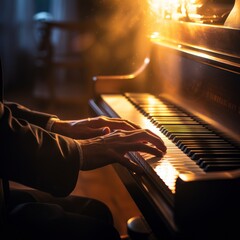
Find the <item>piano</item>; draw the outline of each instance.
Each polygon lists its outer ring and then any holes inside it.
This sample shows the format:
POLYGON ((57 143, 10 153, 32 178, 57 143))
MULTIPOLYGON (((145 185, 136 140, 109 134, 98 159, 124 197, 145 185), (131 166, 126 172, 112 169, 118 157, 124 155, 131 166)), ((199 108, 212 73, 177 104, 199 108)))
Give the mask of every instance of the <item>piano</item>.
POLYGON ((165 156, 160 158, 138 152, 129 152, 127 156, 144 168, 144 175, 140 176, 119 165, 114 165, 115 170, 131 195, 151 228, 155 239, 183 240, 188 239, 239 239, 240 207, 240 64, 240 29, 227 27, 222 24, 215 24, 163 19, 159 25, 159 31, 154 32, 149 39, 151 50, 146 56, 137 70, 127 75, 94 76, 94 97, 90 99, 89 104, 94 115, 103 115, 111 117, 118 117, 131 120, 145 129, 149 129, 162 138, 167 146, 167 152, 165 156))

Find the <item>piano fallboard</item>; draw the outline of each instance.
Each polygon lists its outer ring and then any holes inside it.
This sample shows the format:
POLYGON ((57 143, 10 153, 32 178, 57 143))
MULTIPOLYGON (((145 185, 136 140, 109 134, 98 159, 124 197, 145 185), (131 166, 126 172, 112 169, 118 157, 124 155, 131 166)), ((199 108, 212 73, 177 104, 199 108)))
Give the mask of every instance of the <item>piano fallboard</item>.
POLYGON ((130 120, 144 128, 152 131, 163 139, 168 149, 166 155, 161 159, 147 154, 136 152, 129 152, 129 157, 144 168, 144 176, 139 176, 121 166, 115 164, 115 169, 145 217, 157 237, 163 239, 204 239, 210 239, 217 236, 225 236, 235 234, 237 228, 234 219, 239 218, 240 208, 238 203, 240 199, 240 153, 239 142, 229 136, 193 113, 175 104, 165 96, 142 93, 126 93, 122 94, 103 94, 96 99, 90 100, 90 105, 95 114, 121 118, 130 120))

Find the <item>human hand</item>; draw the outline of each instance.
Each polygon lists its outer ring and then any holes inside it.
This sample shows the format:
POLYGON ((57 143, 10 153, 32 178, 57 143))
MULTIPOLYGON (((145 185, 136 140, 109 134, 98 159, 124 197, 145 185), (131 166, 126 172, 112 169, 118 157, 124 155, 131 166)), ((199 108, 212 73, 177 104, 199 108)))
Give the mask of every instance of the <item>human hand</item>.
POLYGON ((88 139, 107 134, 116 129, 128 130, 139 129, 140 127, 130 121, 118 118, 110 118, 102 116, 98 117, 79 120, 69 120, 65 121, 61 120, 56 120, 52 128, 53 131, 60 134, 76 139, 88 139))
POLYGON ((126 153, 130 151, 134 151, 145 152, 154 155, 162 157, 166 151, 166 147, 163 142, 161 138, 156 135, 148 130, 139 129, 129 130, 130 131, 122 130, 117 130, 113 132, 103 136, 90 139, 86 140, 78 140, 81 145, 83 154, 83 159, 79 170, 90 170, 98 168, 113 163, 119 163, 126 167, 134 172, 140 173, 143 171, 141 167, 134 163, 128 158, 126 157, 126 153), (149 142, 151 145, 150 147, 149 142))

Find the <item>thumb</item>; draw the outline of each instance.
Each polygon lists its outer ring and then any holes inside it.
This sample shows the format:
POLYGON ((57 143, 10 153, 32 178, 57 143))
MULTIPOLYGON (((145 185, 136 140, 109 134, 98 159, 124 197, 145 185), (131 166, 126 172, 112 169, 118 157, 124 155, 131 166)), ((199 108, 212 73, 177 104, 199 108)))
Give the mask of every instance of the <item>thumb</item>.
POLYGON ((101 129, 103 134, 101 135, 109 134, 111 131, 109 127, 104 127, 102 128, 101 129))
POLYGON ((92 135, 90 136, 88 137, 95 137, 104 135, 110 133, 110 128, 108 127, 103 127, 101 128, 93 128, 89 131, 89 135, 92 135))

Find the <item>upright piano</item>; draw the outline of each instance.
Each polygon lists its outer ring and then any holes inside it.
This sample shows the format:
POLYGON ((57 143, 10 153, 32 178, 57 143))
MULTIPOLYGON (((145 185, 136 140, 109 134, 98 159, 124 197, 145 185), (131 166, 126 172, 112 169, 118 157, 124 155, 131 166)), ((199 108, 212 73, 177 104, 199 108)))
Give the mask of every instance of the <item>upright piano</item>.
POLYGON ((113 166, 144 216, 157 239, 240 239, 240 233, 239 227, 240 221, 240 29, 227 27, 222 24, 212 24, 170 19, 162 19, 159 25, 159 31, 154 32, 149 39, 151 46, 151 50, 137 70, 129 74, 112 76, 97 76, 93 78, 95 96, 88 102, 94 114, 127 119, 139 124, 142 128, 149 129, 161 137, 167 146, 167 152, 163 159, 139 152, 129 152, 128 156, 144 169, 144 175, 140 176, 119 165, 113 166))

